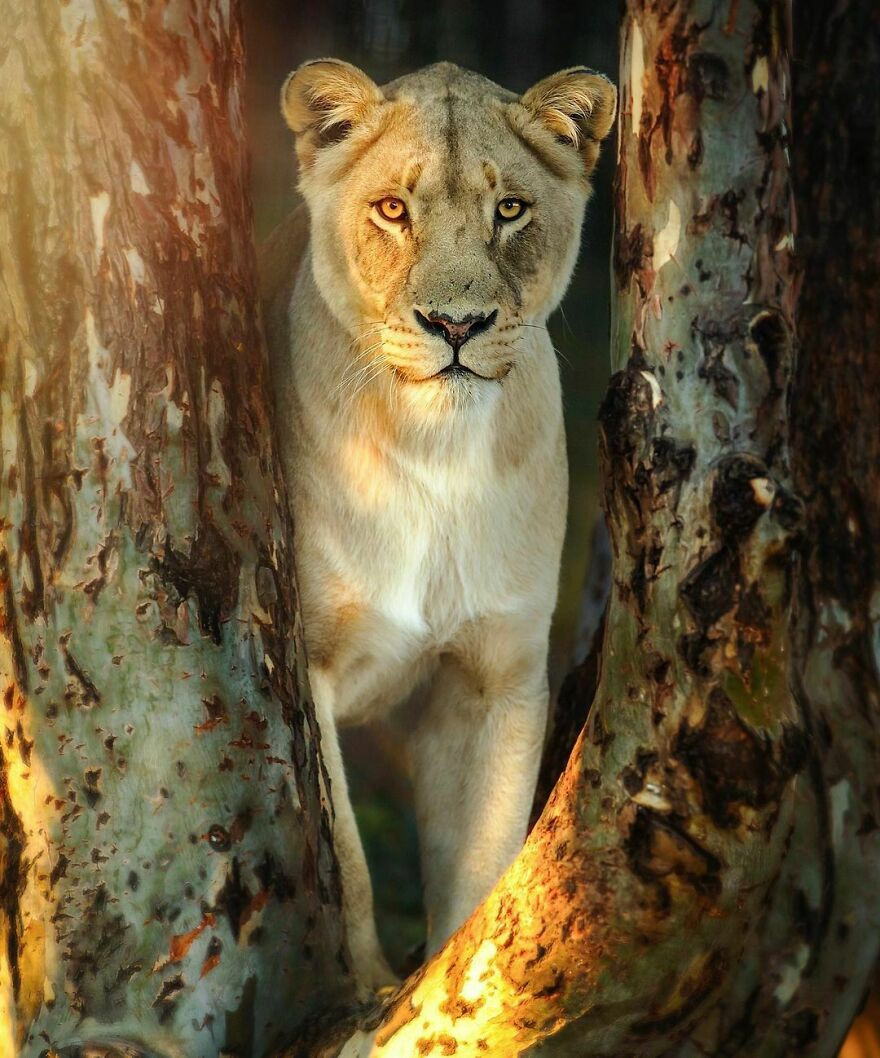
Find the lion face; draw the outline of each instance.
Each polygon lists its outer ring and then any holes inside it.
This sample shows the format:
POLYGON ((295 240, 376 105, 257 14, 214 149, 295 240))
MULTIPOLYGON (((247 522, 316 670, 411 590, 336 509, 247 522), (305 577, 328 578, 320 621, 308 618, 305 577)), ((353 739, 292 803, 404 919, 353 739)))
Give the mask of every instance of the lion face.
POLYGON ((540 328, 562 297, 574 266, 592 169, 613 120, 617 93, 605 78, 582 69, 567 70, 543 81, 519 98, 481 77, 444 62, 379 88, 362 71, 333 59, 304 64, 288 78, 281 95, 284 115, 296 135, 302 191, 310 209, 314 276, 325 302, 352 339, 350 372, 357 386, 386 375, 411 403, 439 404, 488 397, 519 362, 529 328, 540 328))

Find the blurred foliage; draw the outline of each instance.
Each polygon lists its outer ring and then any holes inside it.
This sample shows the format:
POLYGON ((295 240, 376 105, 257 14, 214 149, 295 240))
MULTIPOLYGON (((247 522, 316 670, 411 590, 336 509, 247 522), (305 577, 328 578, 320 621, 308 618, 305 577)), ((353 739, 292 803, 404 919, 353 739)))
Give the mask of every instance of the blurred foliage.
MULTIPOLYGON (((434 61, 449 60, 479 72, 511 90, 522 91, 547 74, 572 65, 587 65, 615 78, 617 67, 619 9, 616 1, 591 5, 519 0, 480 5, 462 0, 430 3, 423 0, 244 0, 248 57, 248 116, 257 238, 264 237, 296 202, 292 142, 278 111, 279 88, 286 74, 304 60, 325 56, 341 57, 362 67, 380 84, 434 61)), ((569 530, 560 581, 560 596, 551 649, 551 683, 556 686, 569 667, 590 536, 597 509, 596 412, 608 378, 609 259, 611 232, 611 181, 616 150, 608 144, 595 177, 596 192, 589 210, 580 262, 561 311, 556 313, 549 328, 560 359, 566 412, 571 479, 569 530)), ((381 933, 392 960, 399 965, 406 952, 419 943, 422 934, 415 830, 402 761, 388 732, 348 732, 344 744, 354 800, 374 878, 381 933)))

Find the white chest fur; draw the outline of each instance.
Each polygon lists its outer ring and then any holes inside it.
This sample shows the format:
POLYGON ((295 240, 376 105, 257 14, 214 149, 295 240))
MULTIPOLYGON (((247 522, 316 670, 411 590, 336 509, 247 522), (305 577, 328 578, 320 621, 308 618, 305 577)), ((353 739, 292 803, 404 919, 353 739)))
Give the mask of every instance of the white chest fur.
POLYGON ((323 478, 319 489, 312 474, 302 486, 310 495, 298 523, 306 553, 301 578, 306 612, 319 610, 329 582, 344 585, 346 600, 357 615, 337 638, 327 674, 333 685, 334 711, 338 719, 363 719, 394 706, 468 624, 488 614, 547 612, 555 592, 553 556, 561 527, 536 546, 533 537, 537 509, 549 501, 559 508, 559 494, 564 492, 564 467, 552 466, 558 457, 549 444, 514 471, 500 475, 493 445, 495 408, 488 407, 455 436, 438 438, 435 450, 417 455, 384 450, 366 437, 341 442, 335 459, 323 460, 331 479, 323 478), (535 474, 539 472, 544 488, 535 489, 535 474))

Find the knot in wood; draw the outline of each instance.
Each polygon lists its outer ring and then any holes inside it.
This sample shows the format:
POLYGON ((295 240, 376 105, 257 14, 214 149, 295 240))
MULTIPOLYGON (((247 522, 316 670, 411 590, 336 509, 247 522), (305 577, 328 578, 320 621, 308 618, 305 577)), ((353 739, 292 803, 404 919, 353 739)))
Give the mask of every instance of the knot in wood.
POLYGON ((219 852, 225 852, 230 850, 232 842, 230 833, 223 827, 218 824, 214 824, 209 829, 207 835, 208 842, 212 849, 219 852))
POLYGON ((612 462, 624 462, 634 464, 644 451, 654 421, 656 408, 659 403, 659 387, 647 370, 629 367, 612 376, 609 386, 599 411, 599 421, 602 436, 607 453, 612 462))

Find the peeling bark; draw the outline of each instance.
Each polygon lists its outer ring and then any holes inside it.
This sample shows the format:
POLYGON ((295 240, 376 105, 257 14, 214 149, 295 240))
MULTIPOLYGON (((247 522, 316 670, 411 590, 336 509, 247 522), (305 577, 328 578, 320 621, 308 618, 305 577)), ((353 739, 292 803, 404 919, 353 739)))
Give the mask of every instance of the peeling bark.
POLYGON ((723 1026, 713 1051, 701 1036, 680 1053, 689 1057, 711 1053, 747 1058, 791 1054, 829 1058, 837 1054, 849 1025, 863 1003, 880 945, 880 821, 880 688, 877 629, 880 593, 876 527, 880 522, 880 216, 875 191, 880 182, 880 99, 868 86, 880 78, 880 19, 875 4, 858 0, 837 5, 801 0, 793 7, 798 63, 795 71, 793 153, 801 272, 798 311, 799 355, 792 390, 790 425, 793 476, 805 504, 792 633, 792 678, 809 740, 809 761, 798 787, 789 851, 719 1015, 723 1026))
POLYGON ((352 999, 339 914, 339 880, 294 596, 289 518, 271 444, 241 114, 242 42, 238 7, 216 0, 171 0, 165 3, 35 2, 5 5, 0 104, 0 691, 3 703, 0 737, 0 1053, 11 1056, 72 1055, 87 1043, 113 1044, 127 1055, 258 1058, 299 1033, 320 1008, 352 999))
MULTIPOLYGON (((789 386, 792 477, 805 503, 794 578, 789 675, 806 735, 807 763, 797 784, 788 851, 720 998, 667 1054, 732 1056, 835 1055, 865 997, 880 945, 880 846, 876 776, 880 766, 876 527, 880 513, 880 405, 880 273, 880 216, 874 191, 880 181, 880 105, 873 87, 880 76, 880 20, 873 4, 854 2, 834 5, 804 2, 795 7, 794 30, 798 59, 793 88, 794 132, 792 147, 799 217, 798 364, 789 386)), ((658 46, 654 63, 666 107, 671 83, 681 92, 689 76, 661 73, 676 48, 705 108, 723 101, 732 90, 728 63, 693 46, 693 31, 667 7, 654 11, 674 35, 669 44, 658 46)), ((724 463, 714 506, 733 534, 750 531, 760 511, 747 495, 754 474, 741 458, 724 463)), ((656 237, 640 214, 618 234, 614 268, 621 283, 637 283, 654 261, 656 237)), ((728 550, 720 549, 708 567, 690 577, 683 590, 692 608, 719 612, 737 574, 728 550)), ((767 398, 783 392, 778 351, 787 334, 774 315, 764 315, 751 338, 767 367, 767 398)), ((697 218, 697 231, 714 216, 728 238, 742 239, 742 188, 720 193, 697 218)), ((751 83, 768 115, 785 107, 784 80, 774 86, 763 53, 774 53, 771 35, 750 62, 751 83)), ((740 370, 712 347, 700 371, 726 405, 739 398, 740 370)), ((631 92, 643 84, 645 23, 637 17, 629 26, 623 61, 631 92)), ((711 785, 717 752, 727 757, 730 745, 713 734, 703 747, 686 738, 679 743, 711 785)), ((593 664, 586 664, 570 676, 561 708, 569 713, 587 708, 593 664)), ((644 104, 645 95, 633 105, 647 134, 668 144, 675 127, 644 104)), ((761 599, 747 592, 738 606, 748 624, 757 629, 763 620, 761 599)), ((688 156, 696 171, 706 162, 703 133, 691 132, 688 156)), ((871 1026, 854 1030, 843 1054, 860 1054, 874 1034, 871 1026)), ((692 448, 667 442, 668 463, 689 469, 692 448)), ((742 32, 740 5, 731 4, 724 32, 742 32)), ((661 659, 649 680, 664 688, 669 668, 661 659)), ((782 5, 767 8, 779 27, 786 25, 787 13, 782 5)), ((712 265, 703 257, 698 279, 712 283, 712 265)), ((631 589, 644 598, 646 577, 639 575, 631 589)), ((735 140, 730 155, 739 158, 744 146, 735 140)), ((642 169, 650 153, 644 147, 638 157, 642 169)), ((780 125, 780 146, 789 147, 780 125)), ((785 231, 776 247, 785 250, 785 231)), ((645 183, 657 195, 656 180, 645 183)))

